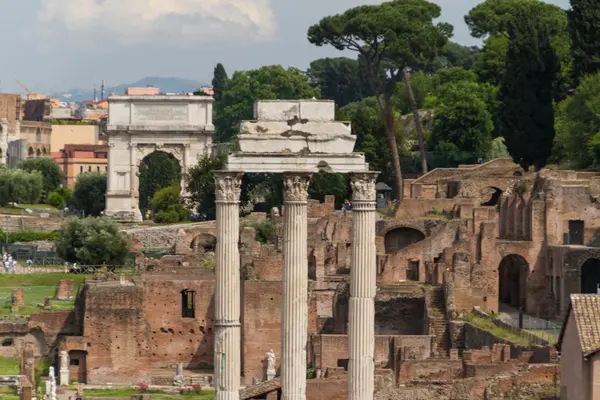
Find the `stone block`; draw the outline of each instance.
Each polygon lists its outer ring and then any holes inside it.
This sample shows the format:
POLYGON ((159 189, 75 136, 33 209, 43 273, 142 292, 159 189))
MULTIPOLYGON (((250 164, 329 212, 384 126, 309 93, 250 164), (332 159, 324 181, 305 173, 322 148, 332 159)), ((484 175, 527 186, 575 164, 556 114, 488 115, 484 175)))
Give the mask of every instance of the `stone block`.
POLYGON ((254 105, 254 116, 257 121, 288 121, 296 118, 302 120, 317 121, 321 122, 332 121, 335 119, 335 102, 328 100, 276 100, 272 101, 257 101, 254 105))
POLYGON ((13 288, 12 291, 12 312, 17 312, 23 307, 24 303, 24 292, 22 288, 13 288))
POLYGON ((54 297, 55 300, 69 300, 73 299, 74 286, 72 280, 60 280, 57 285, 54 297))

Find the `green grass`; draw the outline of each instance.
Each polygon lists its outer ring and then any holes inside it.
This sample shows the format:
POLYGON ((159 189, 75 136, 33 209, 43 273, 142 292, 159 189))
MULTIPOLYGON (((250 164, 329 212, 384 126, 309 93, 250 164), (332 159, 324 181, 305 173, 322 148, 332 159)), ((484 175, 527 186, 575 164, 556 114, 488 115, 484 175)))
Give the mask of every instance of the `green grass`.
POLYGON ((551 344, 554 344, 558 342, 558 339, 560 334, 560 330, 552 331, 554 330, 542 330, 526 329, 526 331, 542 339, 547 341, 551 344))
POLYGON ((43 311, 37 304, 43 304, 45 297, 51 297, 51 310, 70 310, 74 308, 74 300, 53 300, 56 286, 61 279, 69 279, 74 281, 74 291, 73 296, 75 297, 85 277, 84 275, 74 274, 59 274, 53 273, 51 274, 3 274, 0 280, 0 316, 12 315, 11 308, 12 289, 20 287, 24 289, 24 305, 18 313, 20 315, 27 316, 34 312, 43 311))
POLYGON ((530 341, 518 335, 507 329, 500 327, 496 325, 490 320, 476 315, 472 313, 465 315, 465 320, 474 326, 490 333, 497 337, 498 337, 519 345, 526 346, 531 345, 530 341))
POLYGON ((35 373, 35 386, 36 390, 41 387, 43 393, 45 393, 45 385, 42 385, 41 380, 42 376, 48 376, 50 367, 54 363, 50 360, 46 359, 40 359, 36 361, 34 375, 35 373))
POLYGON ((4 388, 0 388, 0 400, 18 400, 20 397, 16 394, 16 390, 14 389, 4 388))
POLYGON ((15 358, 1 358, 0 356, 0 375, 18 375, 19 373, 19 366, 20 362, 19 359, 15 358))
MULTIPOLYGON (((85 390, 85 398, 128 398, 134 395, 143 394, 139 391, 131 388, 119 388, 117 389, 108 389, 104 390, 96 389, 91 389, 85 390)), ((152 394, 152 400, 167 400, 172 399, 185 400, 189 399, 200 400, 212 400, 214 396, 214 391, 202 391, 197 393, 175 394, 171 394, 155 391, 146 391, 142 393, 152 394)))
POLYGON ((0 214, 21 215, 28 215, 24 210, 26 209, 37 210, 49 213, 59 215, 61 211, 49 205, 45 204, 19 204, 15 207, 8 206, 6 207, 0 207, 0 214))

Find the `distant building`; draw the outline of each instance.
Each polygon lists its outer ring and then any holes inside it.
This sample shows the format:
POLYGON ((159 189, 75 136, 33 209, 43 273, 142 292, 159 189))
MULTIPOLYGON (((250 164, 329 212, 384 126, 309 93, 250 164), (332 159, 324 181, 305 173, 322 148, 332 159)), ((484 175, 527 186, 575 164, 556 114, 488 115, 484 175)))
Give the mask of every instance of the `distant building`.
POLYGON ((600 294, 571 294, 571 301, 560 336, 558 346, 561 353, 561 377, 560 381, 561 387, 560 400, 600 400, 600 294))
POLYGON ((158 95, 160 94, 160 90, 161 89, 150 86, 143 88, 130 87, 125 90, 125 94, 129 96, 153 95, 158 95))
POLYGON ((108 145, 74 144, 67 144, 62 150, 53 154, 54 160, 58 165, 63 174, 63 185, 66 187, 73 187, 77 178, 80 174, 96 172, 103 173, 107 173, 108 161, 108 145))
POLYGON ((214 89, 211 87, 203 87, 199 89, 198 92, 200 92, 210 96, 214 96, 214 89))

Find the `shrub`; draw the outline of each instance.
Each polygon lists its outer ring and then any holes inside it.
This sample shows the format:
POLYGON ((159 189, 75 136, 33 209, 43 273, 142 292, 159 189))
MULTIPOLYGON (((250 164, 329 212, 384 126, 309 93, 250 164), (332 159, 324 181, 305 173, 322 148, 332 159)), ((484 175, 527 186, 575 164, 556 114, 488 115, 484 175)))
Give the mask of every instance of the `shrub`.
POLYGON ((43 182, 43 192, 46 196, 59 187, 62 179, 62 174, 58 165, 52 158, 39 158, 37 159, 27 159, 21 163, 20 168, 28 172, 38 171, 42 174, 43 182))
POLYGON ((75 185, 72 195, 73 199, 73 205, 79 209, 84 211, 86 215, 97 216, 105 209, 105 195, 107 188, 107 178, 106 174, 96 173, 86 173, 78 176, 75 185))
POLYGON ((69 262, 75 262, 84 265, 98 265, 105 264, 114 266, 119 265, 124 265, 129 251, 130 242, 128 237, 122 234, 119 230, 119 225, 115 222, 106 218, 89 218, 81 219, 70 217, 63 222, 61 239, 57 241, 57 254, 63 259, 69 262))
POLYGON ((275 225, 273 223, 270 219, 264 219, 257 222, 252 225, 256 231, 256 240, 264 244, 269 243, 273 243, 276 233, 275 225))
MULTIPOLYGON (((61 232, 47 232, 29 231, 23 230, 25 231, 12 232, 8 233, 8 243, 22 242, 45 241, 55 241, 60 240, 61 236, 61 232)), ((0 242, 6 242, 7 233, 0 229, 0 242)))
POLYGON ((171 185, 156 192, 150 203, 155 213, 154 220, 159 223, 174 223, 184 221, 189 219, 192 213, 186 208, 180 195, 180 189, 178 185, 171 185))
POLYGON ((43 186, 43 181, 42 174, 37 171, 29 172, 19 169, 0 169, 0 205, 5 206, 11 203, 24 203, 33 204, 39 202, 42 194, 43 186))

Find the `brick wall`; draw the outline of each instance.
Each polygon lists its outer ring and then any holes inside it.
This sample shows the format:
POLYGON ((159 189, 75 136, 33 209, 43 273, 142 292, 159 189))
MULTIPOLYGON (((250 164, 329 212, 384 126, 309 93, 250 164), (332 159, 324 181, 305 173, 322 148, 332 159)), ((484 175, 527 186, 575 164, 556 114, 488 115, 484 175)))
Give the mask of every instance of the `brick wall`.
POLYGON ((150 348, 151 342, 150 327, 143 308, 144 295, 143 288, 136 286, 122 286, 115 282, 85 284, 83 289, 86 294, 85 303, 84 335, 88 348, 86 363, 88 384, 100 384, 108 382, 127 384, 131 382, 149 382, 151 369, 150 356, 150 348))
POLYGON ((167 278, 160 276, 147 276, 144 281, 144 311, 145 317, 148 322, 151 336, 150 357, 154 367, 168 367, 174 364, 183 363, 186 368, 212 368, 214 355, 213 308, 214 277, 193 275, 187 276, 171 276, 167 278), (182 294, 184 290, 195 291, 194 318, 182 317, 182 294))
POLYGON ((266 353, 272 348, 276 355, 277 368, 279 368, 281 355, 281 323, 282 289, 281 282, 244 281, 243 286, 243 302, 244 306, 243 325, 243 374, 245 378, 246 384, 252 384, 252 377, 263 379, 266 371, 264 362, 266 358, 266 353))

